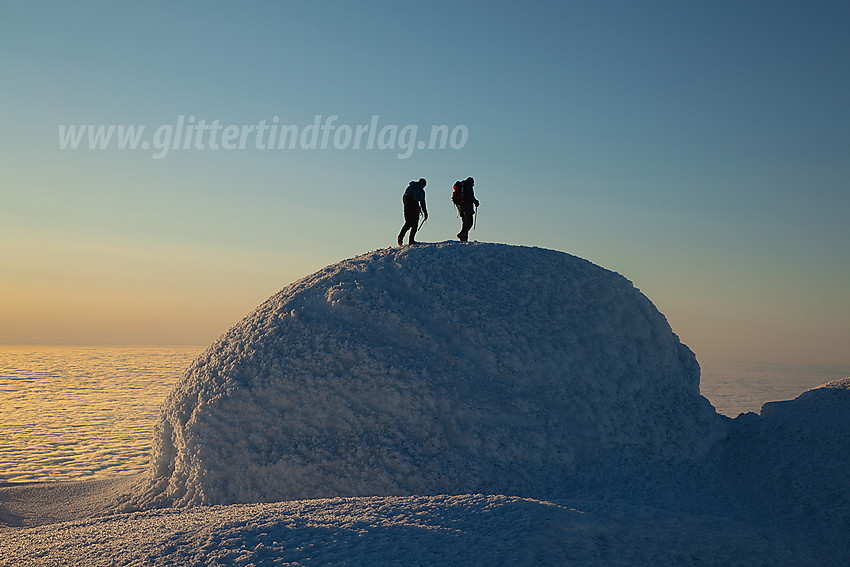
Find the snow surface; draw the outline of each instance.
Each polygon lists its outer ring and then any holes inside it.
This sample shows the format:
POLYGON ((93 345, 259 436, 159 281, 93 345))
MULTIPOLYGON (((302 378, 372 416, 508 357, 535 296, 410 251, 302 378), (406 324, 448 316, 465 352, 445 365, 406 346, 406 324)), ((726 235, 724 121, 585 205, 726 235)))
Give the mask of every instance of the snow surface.
POLYGON ((789 401, 766 404, 760 414, 744 414, 733 420, 717 414, 699 392, 699 369, 693 354, 681 343, 652 303, 621 276, 561 252, 503 245, 446 243, 378 251, 333 265, 282 290, 208 348, 189 369, 163 405, 148 476, 118 482, 0 487, 0 565, 316 565, 320 564, 409 565, 850 565, 850 469, 850 379, 832 382, 789 401))
POLYGON ((785 523, 803 522, 809 527, 820 526, 825 530, 835 530, 848 538, 844 543, 845 551, 850 551, 850 378, 828 383, 803 393, 792 401, 771 402, 764 404, 760 415, 752 413, 742 415, 735 419, 725 446, 725 461, 728 475, 734 479, 742 501, 749 512, 776 518, 785 523))
POLYGON ((369 497, 156 510, 0 533, 0 565, 80 566, 157 565, 252 565, 477 566, 650 565, 828 565, 816 548, 812 555, 795 547, 790 537, 726 519, 674 513, 654 508, 594 502, 562 503, 498 495, 458 495, 452 496, 369 497))

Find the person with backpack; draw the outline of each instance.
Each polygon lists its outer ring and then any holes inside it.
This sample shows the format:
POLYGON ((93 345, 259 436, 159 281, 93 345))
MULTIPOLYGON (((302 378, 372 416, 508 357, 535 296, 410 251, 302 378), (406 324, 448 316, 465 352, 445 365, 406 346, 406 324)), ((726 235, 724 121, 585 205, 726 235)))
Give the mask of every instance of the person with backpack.
POLYGON ((422 177, 418 181, 411 181, 408 186, 403 195, 404 213, 405 224, 403 225, 397 241, 399 246, 402 246, 404 237, 408 230, 410 230, 408 244, 416 244, 415 235, 418 229, 420 213, 424 214, 424 219, 428 220, 428 214, 425 199, 425 192, 426 180, 422 177))
POLYGON ((458 208, 459 214, 462 221, 462 229, 456 236, 464 243, 468 240, 468 233, 473 224, 474 216, 479 203, 474 194, 474 181, 472 177, 469 177, 465 180, 456 182, 453 188, 452 200, 458 208))

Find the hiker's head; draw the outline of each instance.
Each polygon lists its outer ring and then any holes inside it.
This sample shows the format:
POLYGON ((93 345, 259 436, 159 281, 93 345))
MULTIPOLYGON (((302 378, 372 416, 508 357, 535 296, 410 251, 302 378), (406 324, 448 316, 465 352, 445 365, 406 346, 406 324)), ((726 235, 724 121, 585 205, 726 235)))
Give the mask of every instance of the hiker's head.
POLYGON ((423 187, 426 186, 427 183, 425 179, 420 177, 419 182, 423 187))
POLYGON ((474 184, 474 180, 472 177, 468 177, 465 181, 465 183, 471 186, 475 185, 474 184))

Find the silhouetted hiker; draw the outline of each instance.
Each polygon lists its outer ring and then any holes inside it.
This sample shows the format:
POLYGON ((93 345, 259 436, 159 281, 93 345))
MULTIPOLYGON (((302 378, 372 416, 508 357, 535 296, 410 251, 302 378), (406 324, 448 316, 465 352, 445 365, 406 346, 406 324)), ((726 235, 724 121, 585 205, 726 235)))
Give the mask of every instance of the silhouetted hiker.
POLYGON ((475 197, 474 192, 474 181, 472 177, 468 177, 465 181, 457 181, 454 186, 454 190, 452 198, 458 209, 462 222, 462 229, 456 236, 465 243, 468 239, 468 233, 472 226, 479 202, 475 197))
POLYGON ((405 222, 398 236, 398 245, 402 246, 405 233, 410 229, 410 234, 408 244, 416 244, 415 235, 418 229, 420 210, 424 215, 424 219, 427 220, 428 216, 425 199, 425 192, 426 180, 422 177, 418 181, 411 181, 405 191, 402 199, 404 204, 404 214, 405 222))

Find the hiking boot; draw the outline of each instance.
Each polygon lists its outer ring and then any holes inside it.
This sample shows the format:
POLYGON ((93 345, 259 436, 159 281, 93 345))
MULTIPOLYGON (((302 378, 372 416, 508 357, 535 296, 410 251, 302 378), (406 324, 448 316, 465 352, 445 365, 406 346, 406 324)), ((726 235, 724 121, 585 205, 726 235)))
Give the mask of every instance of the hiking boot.
POLYGON ((398 246, 403 246, 403 238, 400 236, 397 241, 398 242, 398 246))

